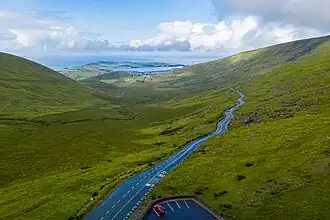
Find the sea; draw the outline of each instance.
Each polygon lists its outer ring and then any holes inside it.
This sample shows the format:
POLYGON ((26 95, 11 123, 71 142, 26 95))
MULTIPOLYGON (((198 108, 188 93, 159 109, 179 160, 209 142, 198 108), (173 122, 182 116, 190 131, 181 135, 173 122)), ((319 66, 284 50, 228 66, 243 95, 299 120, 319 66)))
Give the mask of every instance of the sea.
MULTIPOLYGON (((112 61, 121 63, 124 62, 159 62, 175 64, 191 65, 218 59, 224 57, 218 54, 208 53, 203 54, 185 53, 146 53, 139 52, 135 53, 118 54, 94 55, 58 55, 48 56, 33 58, 33 60, 57 71, 62 70, 66 67, 86 65, 87 64, 100 61, 112 61)), ((148 68, 141 68, 141 70, 136 69, 134 70, 138 72, 159 71, 164 71, 168 69, 168 67, 152 67, 148 68)), ((127 69, 127 70, 123 68, 119 71, 130 71, 133 69, 127 69)))

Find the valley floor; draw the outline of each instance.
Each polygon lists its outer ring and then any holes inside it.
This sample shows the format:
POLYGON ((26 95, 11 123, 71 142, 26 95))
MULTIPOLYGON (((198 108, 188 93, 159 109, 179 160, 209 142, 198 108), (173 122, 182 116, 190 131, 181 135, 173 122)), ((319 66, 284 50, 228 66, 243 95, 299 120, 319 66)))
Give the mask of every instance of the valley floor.
POLYGON ((21 118, 1 119, 0 134, 0 146, 9 146, 0 148, 2 173, 1 184, 0 215, 5 219, 66 219, 72 216, 86 213, 123 181, 135 173, 145 169, 162 160, 179 149, 187 142, 213 131, 217 122, 222 116, 222 111, 232 106, 237 95, 229 90, 223 90, 202 95, 195 96, 179 101, 168 101, 154 105, 149 104, 132 107, 128 112, 123 104, 120 108, 115 107, 95 108, 23 119, 21 118), (89 202, 91 198, 95 198, 93 202, 89 202))

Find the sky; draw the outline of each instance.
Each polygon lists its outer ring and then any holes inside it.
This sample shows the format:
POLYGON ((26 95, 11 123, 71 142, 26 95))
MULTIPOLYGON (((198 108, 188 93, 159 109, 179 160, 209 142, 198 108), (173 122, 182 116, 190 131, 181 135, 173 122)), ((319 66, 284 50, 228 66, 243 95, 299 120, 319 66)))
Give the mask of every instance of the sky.
POLYGON ((256 0, 46 0, 0 0, 0 51, 28 57, 42 57, 57 56, 76 57, 86 55, 129 54, 165 54, 169 55, 192 54, 227 56, 235 53, 256 48, 300 39, 330 34, 330 0, 278 0, 274 1, 256 0))

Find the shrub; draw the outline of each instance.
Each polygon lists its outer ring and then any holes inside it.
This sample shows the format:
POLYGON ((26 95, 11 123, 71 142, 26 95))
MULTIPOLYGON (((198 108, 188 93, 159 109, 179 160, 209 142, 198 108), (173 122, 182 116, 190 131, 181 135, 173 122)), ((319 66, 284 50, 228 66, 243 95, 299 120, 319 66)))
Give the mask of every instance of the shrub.
POLYGON ((232 207, 232 205, 230 204, 224 204, 224 208, 231 209, 232 207))
POLYGON ((224 191, 219 192, 215 192, 214 194, 214 198, 215 198, 226 195, 228 192, 224 190, 224 191))
POLYGON ((248 162, 244 165, 247 167, 250 167, 254 165, 250 162, 248 162))
POLYGON ((246 178, 244 175, 237 175, 237 180, 240 181, 246 178))
POLYGON ((194 194, 198 195, 202 195, 204 190, 203 188, 197 188, 194 193, 194 194))
POLYGON ((93 198, 97 196, 98 196, 98 192, 94 192, 92 195, 93 198))

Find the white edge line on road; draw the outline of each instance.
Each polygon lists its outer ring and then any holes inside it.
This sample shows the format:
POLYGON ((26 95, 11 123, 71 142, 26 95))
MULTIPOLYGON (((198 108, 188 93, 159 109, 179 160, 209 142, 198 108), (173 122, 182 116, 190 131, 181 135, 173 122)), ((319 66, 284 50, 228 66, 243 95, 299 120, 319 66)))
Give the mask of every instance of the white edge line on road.
POLYGON ((135 196, 136 198, 136 195, 142 191, 145 187, 142 187, 141 189, 137 191, 137 193, 133 196, 132 196, 130 200, 128 200, 125 204, 116 214, 111 220, 115 219, 117 216, 127 205, 135 196))
MULTIPOLYGON (((177 158, 173 158, 173 160, 169 162, 169 164, 160 170, 166 171, 164 170, 172 164, 179 161, 183 156, 188 157, 187 153, 190 155, 195 149, 197 145, 198 145, 202 142, 211 138, 212 136, 213 135, 209 135, 195 142, 190 145, 188 145, 188 148, 184 150, 177 155, 179 157, 177 158)), ((139 190, 138 190, 136 194, 121 208, 111 220, 115 219, 117 216, 127 205, 138 193, 142 191, 145 187, 143 187, 139 190)), ((222 121, 224 122, 220 124, 220 128, 222 129, 223 123, 227 121, 222 121)), ((173 210, 169 203, 167 203, 169 207, 173 210)), ((217 131, 213 133, 214 134, 218 133, 217 132, 217 131)), ((152 178, 154 178, 158 175, 156 175, 152 178)), ((153 188, 148 189, 151 191, 152 189, 153 188)), ((178 203, 177 202, 178 207, 180 207, 178 203)), ((153 172, 157 171, 158 168, 153 172)), ((151 173, 147 174, 150 175, 151 173)), ((241 104, 237 105, 240 106, 240 105, 241 104)), ((134 188, 135 187, 131 188, 134 189, 134 188)), ((240 93, 239 94, 242 96, 240 93)), ((137 183, 136 185, 138 185, 137 183)))

